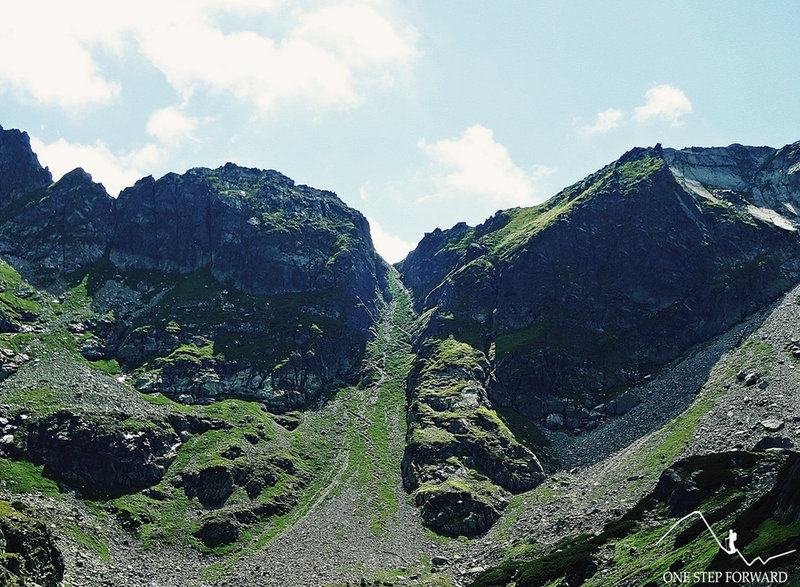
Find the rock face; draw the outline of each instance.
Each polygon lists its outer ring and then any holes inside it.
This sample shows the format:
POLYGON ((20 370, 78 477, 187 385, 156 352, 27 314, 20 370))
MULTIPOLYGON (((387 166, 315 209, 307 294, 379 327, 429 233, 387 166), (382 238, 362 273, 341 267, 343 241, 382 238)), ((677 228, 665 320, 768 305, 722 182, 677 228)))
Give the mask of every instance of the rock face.
MULTIPOLYGON (((626 390, 686 351, 692 345, 720 333, 787 290, 800 273, 797 204, 800 193, 800 142, 780 149, 733 146, 720 149, 636 149, 539 206, 501 211, 475 229, 462 225, 428 234, 398 267, 425 318, 417 344, 420 353, 451 338, 474 351, 473 367, 487 373, 483 380, 488 409, 508 410, 549 428, 571 430, 596 427, 598 418, 623 414, 639 401, 626 390)), ((421 380, 411 383, 409 420, 417 421, 416 402, 426 403, 434 384, 421 380)), ((440 461, 458 453, 453 446, 437 456, 440 461)), ((455 394, 468 398, 475 386, 465 386, 455 394)), ((413 461, 418 450, 411 440, 406 456, 413 461)), ((450 424, 438 419, 434 425, 444 433, 450 424)), ((523 434, 523 427, 511 424, 511 434, 523 434)))
POLYGON ((25 437, 25 456, 28 461, 44 464, 45 474, 80 489, 88 496, 115 496, 135 492, 158 483, 176 454, 180 442, 176 433, 166 424, 130 418, 117 421, 107 418, 93 421, 87 417, 67 412, 59 412, 27 425, 25 437))
MULTIPOLYGON (((145 177, 114 200, 87 174, 78 168, 53 185, 48 171, 40 167, 24 133, 0 130, 0 255, 18 264, 35 283, 48 285, 55 280, 86 281, 86 294, 96 300, 89 330, 82 325, 79 349, 88 361, 117 359, 126 370, 136 372, 142 392, 160 391, 177 400, 202 403, 230 396, 260 400, 278 413, 306 405, 335 380, 351 377, 363 354, 374 312, 386 288, 386 267, 373 248, 366 219, 329 192, 298 185, 280 173, 228 165, 214 170, 195 168, 182 175, 169 174, 160 179, 145 177)), ((0 328, 19 329, 14 317, 0 313, 0 328)))
MULTIPOLYGON (((744 199, 752 185, 793 207, 791 197, 800 197, 797 183, 800 147, 796 144, 777 151, 734 146, 728 149, 673 151, 659 148, 635 150, 539 207, 500 212, 465 238, 463 226, 456 228, 461 256, 435 288, 416 287, 416 296, 432 314, 425 335, 435 338, 452 334, 492 357, 495 379, 489 390, 492 400, 543 421, 552 411, 549 400, 556 396, 586 399, 589 409, 677 356, 692 344, 716 334, 784 291, 797 273, 798 238, 794 220, 764 211, 744 199), (730 185, 741 189, 734 197, 730 185)), ((439 253, 428 241, 452 242, 454 238, 431 234, 398 266, 411 285, 425 282, 414 273, 425 269, 439 253)), ((766 195, 755 200, 759 206, 767 203, 766 195)))
POLYGON ((30 140, 27 133, 12 129, 4 130, 0 125, 0 208, 6 208, 21 197, 46 187, 52 182, 52 176, 46 168, 42 168, 36 156, 31 149, 30 140))
POLYGON ((408 443, 402 465, 404 484, 411 491, 427 525, 446 536, 475 535, 488 529, 496 520, 507 503, 510 493, 531 489, 544 479, 543 469, 536 456, 516 439, 491 406, 485 389, 489 376, 489 364, 477 350, 452 338, 441 341, 428 341, 418 350, 418 357, 409 376, 408 443))
POLYGON ((122 192, 117 202, 118 220, 110 254, 111 261, 120 269, 152 269, 169 272, 189 273, 207 267, 216 279, 247 293, 270 294, 317 291, 349 285, 355 295, 371 296, 375 287, 378 261, 369 239, 366 219, 340 201, 334 194, 295 184, 292 180, 276 172, 244 168, 229 164, 216 170, 193 169, 183 175, 170 174, 158 180, 148 177, 122 192))
POLYGON ((0 501, 0 584, 11 586, 38 585, 45 587, 56 587, 61 584, 64 572, 64 563, 51 535, 44 523, 34 517, 20 505, 18 506, 5 501, 0 501))
POLYGON ((27 194, 12 205, 0 211, 0 254, 10 258, 21 257, 41 270, 47 270, 57 273, 70 273, 100 259, 106 251, 114 228, 113 201, 108 195, 102 185, 93 182, 90 176, 81 169, 75 169, 56 183, 27 194))
POLYGON ((763 506, 769 508, 771 516, 781 524, 786 525, 800 523, 800 495, 798 495, 797 488, 800 483, 800 454, 794 451, 789 453, 786 464, 780 471, 773 489, 764 500, 763 506))
POLYGON ((462 255, 461 245, 464 240, 471 240, 474 232, 473 228, 462 222, 447 230, 436 229, 431 233, 427 234, 412 253, 398 265, 402 268, 404 284, 418 296, 414 300, 417 311, 424 308, 425 296, 436 288, 460 260, 462 255))

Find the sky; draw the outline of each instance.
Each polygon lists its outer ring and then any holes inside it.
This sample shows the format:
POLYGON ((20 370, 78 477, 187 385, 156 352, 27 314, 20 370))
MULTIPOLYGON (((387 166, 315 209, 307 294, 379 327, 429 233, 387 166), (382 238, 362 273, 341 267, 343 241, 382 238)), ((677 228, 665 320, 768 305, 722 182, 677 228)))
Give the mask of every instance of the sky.
POLYGON ((368 217, 375 246, 388 262, 400 261, 425 233, 463 221, 475 225, 500 209, 538 204, 636 146, 716 146, 736 143, 779 147, 800 139, 800 2, 785 0, 755 3, 749 0, 645 2, 638 1, 454 0, 140 0, 136 3, 102 0, 0 2, 0 126, 28 131, 35 151, 56 178, 80 165, 114 196, 141 177, 232 163, 280 171, 298 183, 332 191, 368 217))

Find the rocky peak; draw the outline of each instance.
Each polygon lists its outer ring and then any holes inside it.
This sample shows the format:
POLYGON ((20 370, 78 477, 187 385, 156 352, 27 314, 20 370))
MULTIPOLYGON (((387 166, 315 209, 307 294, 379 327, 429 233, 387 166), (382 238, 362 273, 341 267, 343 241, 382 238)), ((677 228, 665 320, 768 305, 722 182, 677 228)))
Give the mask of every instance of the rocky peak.
POLYGON ((695 147, 679 150, 665 149, 665 159, 676 179, 684 188, 703 198, 735 206, 741 211, 761 221, 769 222, 784 230, 795 230, 800 227, 800 147, 795 143, 776 150, 770 147, 750 147, 734 144, 726 147, 699 148, 695 147))
POLYGON ((618 159, 617 164, 623 164, 630 161, 640 160, 646 157, 654 157, 661 158, 663 155, 663 150, 661 144, 657 143, 654 147, 635 147, 626 152, 618 159))
POLYGON ((769 157, 775 153, 775 149, 768 147, 747 147, 737 144, 726 147, 715 147, 707 148, 693 147, 680 150, 664 149, 664 157, 671 170, 679 177, 697 181, 707 187, 743 191, 747 188, 769 157))
POLYGON ((93 181, 90 175, 79 168, 66 174, 56 183, 24 194, 11 206, 7 206, 0 214, 0 254, 24 259, 43 269, 64 272, 74 271, 100 258, 106 250, 114 229, 113 202, 103 186, 93 181))
POLYGON ((246 292, 271 294, 325 289, 354 283, 364 295, 374 290, 379 262, 373 249, 366 220, 360 213, 348 207, 332 193, 298 185, 278 172, 239 167, 230 163, 217 169, 196 168, 182 175, 169 174, 157 180, 147 176, 122 192, 117 201, 117 226, 110 252, 112 262, 119 268, 153 269, 186 273, 208 267, 215 277, 246 292))
POLYGON ((436 229, 430 233, 426 233, 415 249, 408 254, 406 258, 396 265, 403 276, 405 285, 415 294, 415 304, 418 310, 423 306, 427 294, 444 279, 461 257, 462 251, 458 245, 463 239, 469 238, 475 229, 462 222, 447 230, 436 229))
MULTIPOLYGON (((91 360, 115 358, 127 369, 145 369, 138 388, 148 391, 156 390, 190 403, 234 396, 257 399, 277 412, 305 405, 334 380, 353 376, 362 358, 372 322, 387 286, 386 269, 373 247, 366 218, 343 203, 334 193, 300 185, 278 172, 242 167, 229 163, 216 169, 194 168, 182 174, 170 173, 158 179, 148 176, 123 191, 115 201, 84 169, 73 170, 53 185, 28 180, 14 184, 35 190, 0 193, 0 201, 17 198, 0 210, 0 254, 35 283, 60 288, 83 278, 92 288, 79 294, 99 303, 86 308, 81 321, 95 324, 97 331, 82 342, 80 352, 91 360)), ((10 132, 1 136, 15 138, 17 150, 4 160, 13 177, 25 177, 35 160, 24 133, 10 132)))
POLYGON ((24 132, 14 129, 4 130, 0 125, 0 207, 4 207, 26 193, 42 188, 51 183, 52 177, 48 169, 41 166, 36 155, 31 149, 29 136, 24 132))

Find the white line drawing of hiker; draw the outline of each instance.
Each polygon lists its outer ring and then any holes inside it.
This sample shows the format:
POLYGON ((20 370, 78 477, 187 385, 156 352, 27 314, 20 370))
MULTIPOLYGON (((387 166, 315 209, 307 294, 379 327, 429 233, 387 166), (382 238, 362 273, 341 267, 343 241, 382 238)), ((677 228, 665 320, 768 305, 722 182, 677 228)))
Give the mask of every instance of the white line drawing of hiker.
POLYGON ((734 554, 738 550, 735 545, 738 535, 733 529, 730 529, 725 541, 727 545, 721 548, 728 554, 734 554))

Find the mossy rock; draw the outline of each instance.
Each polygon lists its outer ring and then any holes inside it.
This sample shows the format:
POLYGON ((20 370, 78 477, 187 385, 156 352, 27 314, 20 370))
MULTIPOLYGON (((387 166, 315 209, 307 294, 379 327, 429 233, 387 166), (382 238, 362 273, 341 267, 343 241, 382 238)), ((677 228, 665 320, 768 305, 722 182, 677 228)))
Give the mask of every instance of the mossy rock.
POLYGON ((421 486, 414 494, 414 502, 419 506, 424 524, 442 535, 454 537, 461 536, 475 536, 489 529, 499 517, 501 512, 507 504, 507 494, 501 489, 487 481, 475 479, 451 478, 441 484, 428 483, 421 486))
POLYGON ((57 587, 63 578, 64 566, 63 559, 47 527, 21 504, 0 501, 0 584, 11 587, 36 584, 42 587, 57 587))
POLYGON ((243 530, 242 526, 230 512, 214 512, 203 517, 200 521, 199 526, 193 535, 201 541, 206 547, 213 548, 233 543, 241 536, 243 530))

